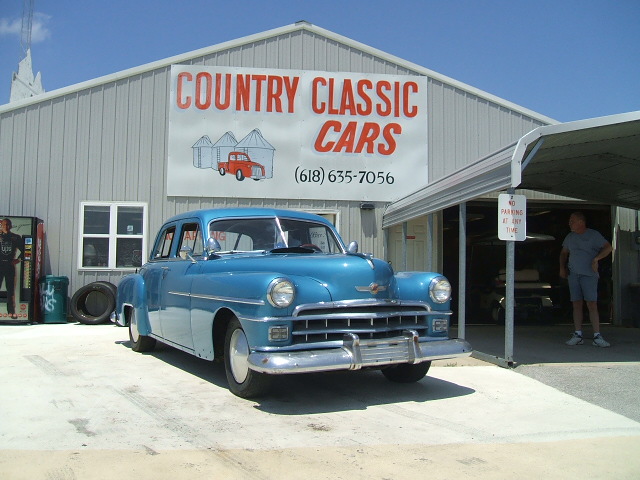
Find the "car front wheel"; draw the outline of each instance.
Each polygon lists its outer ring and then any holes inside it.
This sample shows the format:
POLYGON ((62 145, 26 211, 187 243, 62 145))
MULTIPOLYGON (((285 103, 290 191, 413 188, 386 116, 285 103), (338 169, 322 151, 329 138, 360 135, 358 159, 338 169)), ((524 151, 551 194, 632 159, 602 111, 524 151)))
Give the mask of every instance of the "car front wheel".
POLYGON ((387 367, 382 370, 383 375, 389 380, 398 383, 411 383, 416 382, 425 377, 431 365, 431 362, 422 362, 424 363, 412 364, 403 364, 387 367))
POLYGON ((256 372, 250 369, 248 364, 249 348, 248 342, 246 336, 238 319, 234 317, 228 325, 225 337, 225 351, 224 358, 226 375, 228 382, 230 391, 237 396, 244 398, 249 398, 258 396, 265 393, 268 389, 270 380, 266 374, 256 372))
POLYGON ((130 310, 128 314, 129 334, 132 350, 139 352, 146 352, 154 349, 156 342, 154 338, 147 336, 141 335, 138 330, 136 317, 134 308, 130 310))

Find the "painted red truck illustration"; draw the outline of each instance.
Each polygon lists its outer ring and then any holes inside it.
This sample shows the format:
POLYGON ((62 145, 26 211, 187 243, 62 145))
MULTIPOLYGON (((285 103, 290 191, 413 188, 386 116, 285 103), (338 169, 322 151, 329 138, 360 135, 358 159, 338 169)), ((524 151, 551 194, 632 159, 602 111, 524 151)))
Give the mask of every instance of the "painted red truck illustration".
POLYGON ((259 163, 253 162, 247 153, 235 151, 228 154, 228 158, 226 162, 218 162, 218 171, 223 177, 227 172, 233 174, 234 174, 237 180, 241 181, 247 178, 251 178, 255 180, 265 179, 265 167, 259 163))

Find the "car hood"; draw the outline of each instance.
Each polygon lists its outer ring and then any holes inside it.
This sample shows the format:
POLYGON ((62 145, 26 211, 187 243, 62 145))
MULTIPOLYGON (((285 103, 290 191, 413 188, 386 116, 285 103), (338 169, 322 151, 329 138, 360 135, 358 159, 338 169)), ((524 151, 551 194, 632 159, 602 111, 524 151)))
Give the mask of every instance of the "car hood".
POLYGON ((261 255, 231 255, 212 260, 212 266, 219 267, 221 271, 234 272, 234 274, 263 272, 275 275, 290 277, 300 288, 307 277, 327 289, 333 301, 356 299, 367 299, 376 298, 380 299, 395 298, 395 281, 393 271, 389 264, 379 259, 369 258, 363 255, 339 254, 278 254, 269 253, 261 255))

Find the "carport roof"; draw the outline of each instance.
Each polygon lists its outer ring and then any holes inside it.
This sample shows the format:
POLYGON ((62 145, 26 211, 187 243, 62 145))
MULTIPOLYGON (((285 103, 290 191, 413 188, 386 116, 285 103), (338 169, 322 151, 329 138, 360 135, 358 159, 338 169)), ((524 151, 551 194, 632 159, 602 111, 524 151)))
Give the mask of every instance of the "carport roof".
POLYGON ((387 227, 461 203, 485 194, 509 188, 519 188, 539 191, 579 199, 631 208, 640 210, 640 111, 616 115, 539 127, 513 143, 391 204, 384 215, 383 227, 387 227))

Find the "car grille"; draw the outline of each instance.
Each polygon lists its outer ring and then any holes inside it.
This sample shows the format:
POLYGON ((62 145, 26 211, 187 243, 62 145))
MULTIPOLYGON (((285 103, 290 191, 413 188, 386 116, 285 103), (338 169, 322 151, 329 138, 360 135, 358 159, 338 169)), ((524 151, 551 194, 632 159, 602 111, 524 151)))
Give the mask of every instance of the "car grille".
POLYGON ((251 170, 252 170, 252 177, 255 178, 262 178, 263 176, 261 167, 253 166, 251 170))
POLYGON ((298 312, 293 322, 292 333, 293 344, 308 344, 328 342, 342 342, 346 334, 355 333, 361 340, 372 339, 382 339, 400 337, 406 330, 415 330, 420 337, 427 336, 429 325, 428 318, 435 313, 430 312, 426 306, 420 305, 399 306, 364 305, 359 307, 324 307, 306 308, 298 312))

